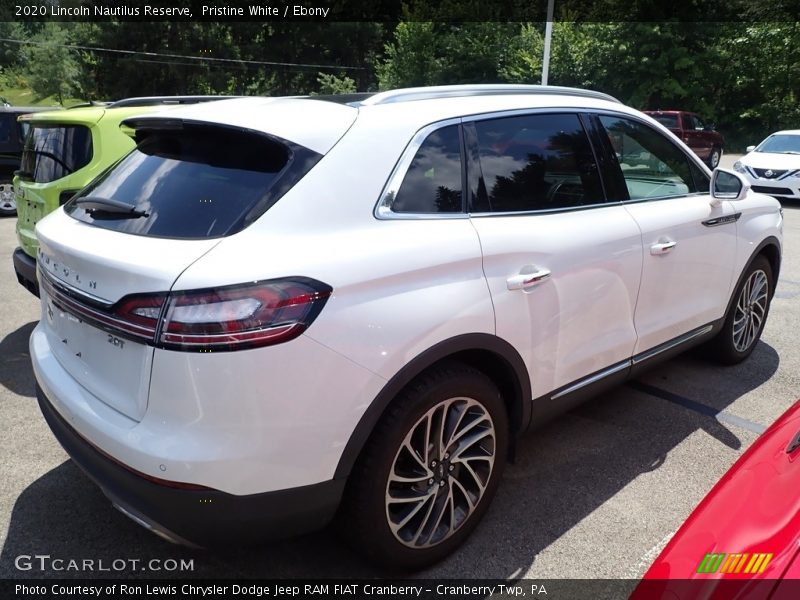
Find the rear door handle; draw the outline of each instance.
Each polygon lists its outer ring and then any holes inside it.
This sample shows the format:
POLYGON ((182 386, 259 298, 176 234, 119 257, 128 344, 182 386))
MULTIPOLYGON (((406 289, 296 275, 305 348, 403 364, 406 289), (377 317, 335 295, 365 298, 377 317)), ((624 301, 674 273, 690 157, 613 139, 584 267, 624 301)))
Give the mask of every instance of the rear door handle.
POLYGON ((667 242, 661 242, 651 245, 650 250, 651 255, 662 255, 667 253, 671 251, 678 243, 674 241, 669 241, 667 242))
POLYGON ((544 269, 538 269, 529 273, 522 273, 512 276, 507 279, 507 286, 508 290, 526 289, 534 286, 548 279, 551 275, 551 271, 544 269))

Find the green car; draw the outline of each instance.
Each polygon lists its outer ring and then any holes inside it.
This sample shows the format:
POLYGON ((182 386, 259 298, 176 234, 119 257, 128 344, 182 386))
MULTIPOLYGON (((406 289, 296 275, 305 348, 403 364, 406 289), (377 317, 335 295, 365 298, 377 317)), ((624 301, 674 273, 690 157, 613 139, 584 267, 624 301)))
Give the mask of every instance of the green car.
POLYGON ((36 274, 36 259, 38 247, 35 231, 37 222, 64 203, 101 173, 134 148, 135 142, 120 126, 121 122, 130 117, 164 110, 175 106, 221 99, 227 96, 183 96, 171 97, 132 98, 106 104, 83 105, 65 110, 57 110, 26 115, 18 119, 26 126, 27 132, 20 167, 13 180, 17 214, 16 232, 20 246, 13 252, 13 263, 19 283, 38 297, 38 284, 36 274))

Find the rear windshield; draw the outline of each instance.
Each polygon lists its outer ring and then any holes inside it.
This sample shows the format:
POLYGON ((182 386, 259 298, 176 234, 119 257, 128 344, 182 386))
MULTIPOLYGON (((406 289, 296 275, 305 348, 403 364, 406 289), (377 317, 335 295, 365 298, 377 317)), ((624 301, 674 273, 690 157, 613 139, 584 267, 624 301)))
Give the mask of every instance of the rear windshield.
POLYGON ((91 161, 93 153, 91 131, 83 125, 55 126, 34 125, 28 129, 20 166, 20 178, 38 183, 48 183, 62 178, 84 167, 91 161))
POLYGON ((307 149, 260 134, 221 127, 186 125, 178 129, 138 132, 136 148, 113 167, 81 191, 64 209, 75 218, 104 228, 132 234, 181 239, 199 239, 221 237, 239 231, 267 209, 317 162, 319 156, 307 149), (97 202, 81 207, 80 198, 105 199, 130 205, 138 216, 126 216, 119 211, 97 209, 97 202))
POLYGON ((651 117, 664 126, 668 128, 677 129, 679 128, 678 119, 677 115, 673 115, 665 114, 658 115, 650 114, 651 117))

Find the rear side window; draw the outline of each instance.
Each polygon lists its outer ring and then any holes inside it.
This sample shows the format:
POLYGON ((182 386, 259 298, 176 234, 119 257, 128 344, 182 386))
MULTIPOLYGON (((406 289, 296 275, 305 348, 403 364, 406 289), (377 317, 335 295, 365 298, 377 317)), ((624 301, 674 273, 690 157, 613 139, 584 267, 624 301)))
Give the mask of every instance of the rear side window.
POLYGON ((188 125, 178 128, 137 133, 138 145, 132 152, 86 188, 64 207, 66 212, 75 218, 104 228, 133 234, 181 239, 196 239, 220 237, 239 231, 267 209, 318 161, 319 155, 307 149, 260 134, 221 127, 188 125), (102 203, 108 200, 129 205, 138 216, 127 216, 118 210, 102 210, 102 203))
POLYGON ((668 128, 675 129, 679 129, 678 116, 674 114, 651 114, 650 116, 662 125, 668 128))
POLYGON ((590 143, 577 114, 542 114, 500 118, 475 123, 482 179, 471 210, 475 212, 506 212, 565 209, 604 202, 604 196, 590 143))
POLYGON ((15 126, 14 119, 14 115, 10 114, 0 114, 0 144, 4 144, 12 141, 12 134, 14 131, 15 126))
POLYGON ((391 201, 391 210, 397 213, 450 213, 462 211, 462 174, 461 145, 458 125, 451 125, 440 128, 429 135, 422 144, 415 155, 395 196, 391 201))
POLYGON ((93 153, 91 131, 83 125, 54 126, 34 125, 28 129, 20 166, 21 178, 39 183, 48 183, 62 178, 84 167, 91 161, 93 153))

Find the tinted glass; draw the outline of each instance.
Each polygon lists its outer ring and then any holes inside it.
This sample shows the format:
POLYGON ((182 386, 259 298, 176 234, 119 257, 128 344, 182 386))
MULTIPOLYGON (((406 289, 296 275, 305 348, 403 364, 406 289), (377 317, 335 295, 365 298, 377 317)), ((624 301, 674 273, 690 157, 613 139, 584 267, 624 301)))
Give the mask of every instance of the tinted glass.
POLYGON ((642 199, 679 196, 698 191, 707 191, 707 177, 705 186, 699 186, 693 177, 689 159, 682 150, 675 145, 664 135, 642 123, 620 117, 601 116, 600 120, 607 132, 623 175, 630 199, 642 199))
POLYGON ((0 114, 0 143, 6 143, 11 141, 12 137, 12 133, 14 129, 14 120, 13 115, 8 115, 0 114))
POLYGON ((36 125, 29 129, 26 139, 20 169, 24 173, 23 178, 39 183, 47 183, 64 177, 86 166, 92 158, 92 140, 90 131, 86 126, 77 125, 49 127, 36 125))
POLYGON ((694 190, 697 192, 705 192, 709 190, 710 184, 710 179, 705 170, 701 169, 695 162, 689 161, 690 170, 694 184, 694 190))
POLYGON ((498 212, 560 209, 604 202, 604 198, 589 141, 577 115, 573 114, 550 114, 500 118, 475 123, 483 182, 474 201, 473 212, 498 212))
POLYGON ((134 234, 174 238, 197 238, 220 237, 242 228, 245 216, 266 198, 277 177, 290 160, 290 148, 264 136, 220 128, 202 127, 187 127, 181 130, 152 132, 125 158, 82 191, 77 198, 88 197, 120 201, 148 215, 137 218, 124 218, 112 212, 85 210, 73 201, 66 205, 66 211, 74 217, 101 227, 134 234))
POLYGON ((663 114, 658 115, 650 114, 650 116, 665 127, 675 129, 679 128, 678 119, 677 115, 663 114))
POLYGON ((395 197, 391 202, 392 211, 400 213, 449 213, 462 211, 462 183, 461 146, 458 126, 452 125, 436 130, 427 137, 417 152, 409 168, 395 197))

